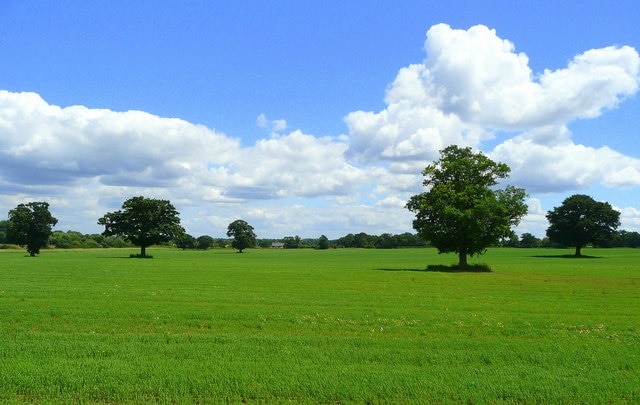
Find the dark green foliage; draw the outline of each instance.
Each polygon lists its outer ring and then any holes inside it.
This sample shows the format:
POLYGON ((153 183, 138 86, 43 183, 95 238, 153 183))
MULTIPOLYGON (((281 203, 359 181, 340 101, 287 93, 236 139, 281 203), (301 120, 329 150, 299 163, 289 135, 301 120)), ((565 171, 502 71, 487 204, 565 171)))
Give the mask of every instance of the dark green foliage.
POLYGON ((244 249, 254 247, 257 243, 256 239, 256 235, 254 232, 254 228, 245 221, 243 220, 237 220, 229 224, 227 232, 227 236, 233 237, 232 246, 239 251, 237 253, 242 253, 244 249))
POLYGON ((394 238, 392 234, 386 233, 382 233, 377 239, 373 245, 377 248, 381 248, 385 249, 396 248, 398 247, 398 243, 396 238, 394 238))
POLYGON ((53 246, 58 249, 95 248, 122 247, 126 246, 126 242, 119 237, 106 237, 100 234, 85 234, 75 231, 69 231, 65 232, 61 231, 54 231, 49 239, 49 245, 53 246))
POLYGON ((504 239, 499 245, 499 246, 506 247, 520 247, 520 241, 518 237, 515 233, 512 233, 509 237, 504 239))
POLYGON ((7 241, 26 247, 31 257, 37 255, 42 247, 46 246, 49 238, 52 233, 52 228, 57 223, 57 219, 52 216, 48 209, 49 205, 47 202, 30 202, 26 204, 20 204, 15 208, 9 211, 9 226, 7 230, 7 241))
POLYGON ((640 233, 634 231, 630 232, 622 230, 618 232, 619 244, 616 246, 625 247, 629 247, 636 248, 640 247, 640 233))
POLYGON ((3 220, 1 221, 0 222, 0 244, 8 243, 7 236, 7 232, 10 224, 9 221, 3 220))
POLYGON ((536 238, 535 236, 530 233, 523 233, 521 236, 519 243, 519 247, 528 248, 540 247, 541 243, 540 239, 536 238))
POLYGON ((201 235, 203 236, 198 237, 196 241, 196 243, 197 249, 204 250, 206 250, 214 246, 215 241, 211 236, 205 235, 201 235))
POLYGON ((189 234, 184 233, 176 238, 174 240, 175 246, 179 248, 184 250, 187 249, 193 249, 197 246, 197 242, 196 238, 189 234))
POLYGON ((284 238, 283 237, 284 248, 289 249, 296 249, 302 247, 302 243, 301 238, 297 235, 295 236, 288 236, 284 238))
POLYGON ((581 249, 590 243, 597 244, 604 244, 613 237, 617 228, 620 224, 620 213, 612 208, 610 204, 605 202, 598 202, 586 195, 576 194, 565 199, 561 205, 548 212, 546 217, 550 224, 546 232, 550 240, 562 246, 575 246, 575 256, 581 256, 581 249))
POLYGON ((369 248, 373 247, 380 248, 411 247, 423 247, 427 245, 425 241, 417 235, 407 232, 402 234, 393 235, 386 233, 379 236, 377 235, 369 235, 365 233, 360 233, 356 235, 352 234, 348 234, 334 241, 335 245, 339 247, 350 248, 369 248))
POLYGON ((498 243, 500 239, 512 236, 512 229, 528 211, 524 201, 526 194, 524 190, 510 186, 497 190, 493 189, 500 179, 506 178, 510 170, 506 164, 494 162, 481 153, 473 153, 471 148, 461 148, 454 145, 441 150, 441 159, 426 167, 422 174, 426 177, 422 184, 430 190, 411 197, 406 207, 417 215, 412 225, 421 237, 428 241, 442 253, 456 252, 459 257, 459 266, 464 267, 467 263, 467 256, 483 254, 487 247, 498 243))
POLYGON ((140 257, 146 256, 146 247, 156 244, 172 241, 184 233, 184 229, 180 225, 179 213, 168 200, 151 199, 140 196, 131 198, 123 203, 122 210, 107 213, 98 220, 98 224, 105 226, 104 236, 121 236, 141 248, 140 257))
POLYGON ((330 247, 330 243, 328 238, 324 235, 321 235, 318 240, 318 249, 324 250, 329 248, 330 247))

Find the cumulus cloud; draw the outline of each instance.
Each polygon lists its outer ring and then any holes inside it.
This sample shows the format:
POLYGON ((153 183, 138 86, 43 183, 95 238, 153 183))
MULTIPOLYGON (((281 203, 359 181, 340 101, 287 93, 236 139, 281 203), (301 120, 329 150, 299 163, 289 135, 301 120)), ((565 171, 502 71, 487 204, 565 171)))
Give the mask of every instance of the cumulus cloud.
POLYGON ((425 46, 428 55, 423 65, 424 71, 422 75, 437 96, 435 101, 444 112, 457 115, 465 122, 496 128, 518 129, 566 122, 576 118, 592 118, 599 115, 603 109, 613 107, 623 98, 637 92, 640 60, 636 51, 630 47, 611 47, 590 50, 573 58, 566 68, 553 71, 548 69, 535 78, 528 64, 528 57, 523 53, 516 53, 512 43, 497 36, 495 31, 481 25, 472 27, 468 30, 454 30, 444 24, 438 24, 428 31, 425 46))
POLYGON ((205 162, 225 163, 233 159, 239 150, 238 141, 199 125, 194 125, 183 120, 163 118, 139 111, 116 112, 104 109, 91 109, 81 106, 63 108, 49 104, 35 93, 14 93, 0 90, 0 177, 6 182, 28 184, 72 183, 77 180, 98 177, 103 184, 118 185, 128 185, 167 186, 186 175, 196 166, 205 162))
POLYGON ((379 112, 355 111, 345 117, 351 140, 346 156, 364 165, 386 165, 392 173, 414 173, 438 157, 438 151, 446 146, 454 144, 482 149, 483 142, 495 138, 495 131, 514 136, 495 148, 491 155, 513 166, 513 178, 536 191, 550 192, 585 187, 597 182, 610 186, 638 186, 639 161, 607 148, 594 148, 573 143, 567 124, 578 118, 593 118, 637 92, 640 81, 640 57, 632 47, 624 46, 589 50, 573 58, 565 68, 545 71, 537 75, 532 72, 527 55, 516 51, 513 43, 497 36, 496 31, 479 24, 467 30, 457 30, 440 23, 428 30, 425 43, 426 59, 421 63, 402 68, 386 92, 386 108, 379 112))
MULTIPOLYGON (((160 117, 140 111, 117 112, 105 109, 91 109, 81 106, 61 107, 49 104, 37 94, 0 91, 0 185, 2 194, 14 196, 9 202, 8 209, 17 201, 44 199, 56 203, 56 209, 74 211, 70 216, 92 223, 108 209, 117 208, 124 199, 134 195, 143 195, 169 199, 186 210, 204 204, 224 205, 237 209, 242 202, 289 198, 308 198, 356 194, 356 187, 366 181, 362 171, 346 161, 343 156, 347 145, 343 139, 327 137, 320 138, 297 131, 284 135, 273 133, 270 138, 260 140, 250 147, 241 147, 239 140, 213 130, 178 119, 160 117)), ((282 130, 286 125, 284 120, 267 121, 271 129, 282 130)))
POLYGON ((633 207, 629 207, 621 208, 613 206, 615 207, 613 208, 621 212, 620 220, 621 224, 620 229, 640 231, 640 209, 633 207))
POLYGON ((228 177, 222 180, 226 183, 226 195, 254 199, 265 199, 296 196, 311 197, 326 195, 345 195, 354 191, 353 187, 363 180, 362 171, 344 161, 343 155, 346 145, 331 138, 319 138, 297 131, 285 135, 275 135, 271 138, 260 140, 254 145, 241 151, 239 158, 229 165, 230 173, 228 177))
POLYGON ((565 127, 544 127, 512 138, 497 146, 490 154, 492 158, 508 163, 512 169, 511 178, 517 183, 525 187, 531 192, 547 192, 583 189, 598 183, 608 187, 640 187, 640 160, 626 156, 607 147, 594 148, 572 142, 567 135, 568 131, 565 127))
MULTIPOLYGON (((90 109, 80 106, 63 108, 49 104, 35 93, 13 93, 0 90, 0 178, 5 184, 28 185, 63 184, 94 181, 103 186, 124 187, 167 187, 182 188, 190 193, 201 192, 203 199, 256 199, 350 193, 353 182, 360 180, 360 171, 344 161, 343 154, 347 144, 330 138, 318 138, 295 131, 287 135, 274 135, 247 148, 241 148, 237 140, 199 125, 194 125, 183 120, 164 118, 139 111, 116 112, 104 109, 90 109)), ((285 125, 276 119, 268 123, 280 129, 285 125)))

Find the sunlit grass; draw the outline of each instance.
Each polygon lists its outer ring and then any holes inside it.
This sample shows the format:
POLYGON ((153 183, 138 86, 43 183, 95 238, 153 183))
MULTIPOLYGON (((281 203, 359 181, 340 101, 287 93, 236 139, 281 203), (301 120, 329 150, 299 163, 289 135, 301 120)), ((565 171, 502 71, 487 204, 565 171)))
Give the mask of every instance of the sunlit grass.
POLYGON ((631 249, 585 250, 593 259, 562 258, 565 251, 538 249, 493 249, 470 264, 487 263, 492 272, 428 271, 427 265, 448 267, 457 257, 438 255, 430 249, 366 250, 253 250, 240 255, 231 250, 179 251, 153 248, 151 260, 128 259, 130 250, 45 251, 37 258, 24 257, 24 253, 0 251, 0 402, 45 402, 174 403, 251 401, 305 403, 393 402, 632 403, 640 401, 639 377, 640 373, 640 272, 637 266, 640 251, 631 249))

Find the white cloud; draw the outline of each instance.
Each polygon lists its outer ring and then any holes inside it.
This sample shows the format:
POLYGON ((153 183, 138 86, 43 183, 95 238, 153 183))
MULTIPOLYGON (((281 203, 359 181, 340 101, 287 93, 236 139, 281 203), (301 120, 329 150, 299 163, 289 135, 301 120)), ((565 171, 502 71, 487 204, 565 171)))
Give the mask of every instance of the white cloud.
POLYGON ((331 138, 319 138, 296 131, 288 134, 258 141, 254 146, 242 150, 237 160, 229 165, 230 174, 226 179, 222 179, 227 189, 226 195, 250 199, 267 199, 296 196, 311 197, 326 195, 345 195, 354 191, 354 186, 363 181, 363 172, 345 161, 343 155, 346 145, 331 138))
POLYGON ((259 114, 256 120, 256 125, 261 128, 267 128, 269 124, 269 120, 267 118, 265 114, 261 113, 262 114, 259 114))
POLYGON ((620 219, 621 225, 619 229, 623 230, 640 232, 640 209, 634 207, 630 207, 620 208, 614 206, 614 209, 618 210, 621 214, 620 219))
POLYGON ((72 183, 80 179, 99 177, 102 183, 113 185, 148 185, 169 186, 204 162, 226 163, 233 159, 239 148, 238 141, 199 125, 194 125, 182 120, 163 118, 139 111, 116 112, 102 109, 91 109, 81 106, 63 108, 48 104, 36 94, 0 91, 0 171, 3 181, 19 184, 49 184, 72 183))
POLYGON ((499 38, 495 31, 483 26, 475 26, 467 30, 452 30, 448 25, 438 24, 428 31, 425 46, 428 56, 424 64, 423 80, 427 81, 432 91, 439 96, 435 100, 442 112, 458 115, 463 122, 498 128, 516 129, 567 122, 575 118, 592 118, 599 115, 603 109, 614 107, 623 98, 637 92, 640 67, 640 58, 632 47, 611 47, 590 50, 574 58, 566 68, 554 71, 546 70, 538 77, 534 77, 528 65, 528 57, 523 53, 515 53, 515 46, 510 42, 499 38))
POLYGON ((524 233, 530 233, 541 238, 545 236, 545 232, 549 225, 546 216, 547 210, 543 209, 543 204, 539 198, 529 198, 527 201, 528 211, 526 216, 522 220, 515 230, 516 234, 519 236, 524 233))
POLYGON ((640 82, 640 57, 634 49, 628 46, 593 49, 575 57, 565 69, 547 70, 537 76, 530 70, 528 57, 523 53, 516 53, 514 44, 498 37, 495 31, 480 25, 464 30, 456 30, 443 23, 429 29, 425 43, 427 56, 423 63, 402 68, 387 90, 386 99, 387 107, 379 112, 354 111, 345 117, 351 140, 346 156, 364 165, 386 164, 392 173, 416 173, 437 157, 440 149, 451 144, 481 148, 483 141, 494 138, 493 131, 526 131, 497 146, 491 155, 512 165, 512 178, 535 191, 559 191, 586 187, 598 182, 608 186, 638 186, 639 161, 605 147, 595 148, 573 143, 567 125, 572 119, 596 117, 605 109, 614 107, 623 99, 636 93, 640 82))
POLYGON ((627 186, 626 187, 640 186, 640 160, 628 157, 607 147, 595 148, 573 143, 566 136, 566 128, 556 128, 548 127, 543 130, 535 131, 512 138, 497 146, 489 155, 496 160, 507 163, 512 169, 511 180, 532 192, 548 192, 583 189, 598 183, 611 187, 627 186), (542 138, 545 142, 539 143, 542 138), (562 134, 554 136, 558 132, 562 134))
MULTIPOLYGON (((229 216, 237 215, 245 211, 241 204, 251 201, 291 198, 311 198, 357 194, 356 188, 367 181, 362 171, 346 162, 343 155, 347 145, 341 138, 319 138, 296 131, 283 135, 274 134, 243 149, 237 139, 179 119, 169 119, 138 111, 119 112, 75 106, 64 108, 49 104, 35 93, 13 93, 0 90, 0 189, 2 193, 20 197, 8 199, 7 211, 19 201, 48 199, 65 220, 61 224, 94 223, 105 211, 117 208, 126 198, 137 195, 169 199, 186 211, 196 210, 201 214, 203 203, 218 208, 222 205, 229 216)), ((275 129, 282 129, 287 125, 283 119, 267 122, 275 129)))
POLYGON ((269 120, 265 114, 261 112, 256 120, 256 125, 261 128, 267 128, 274 132, 281 132, 287 128, 287 121, 283 119, 269 120))

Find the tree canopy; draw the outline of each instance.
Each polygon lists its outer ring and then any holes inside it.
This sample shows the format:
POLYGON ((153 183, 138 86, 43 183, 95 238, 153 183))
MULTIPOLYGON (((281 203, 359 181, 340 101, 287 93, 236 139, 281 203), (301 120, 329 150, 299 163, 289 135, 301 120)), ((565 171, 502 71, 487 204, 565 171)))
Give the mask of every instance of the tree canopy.
POLYGON ((254 228, 245 221, 243 220, 236 220, 228 225, 227 236, 233 237, 232 246, 239 251, 237 252, 242 253, 244 249, 255 246, 257 241, 256 240, 256 235, 254 232, 254 228))
POLYGON ((49 211, 49 204, 46 202, 30 202, 26 204, 20 204, 15 208, 9 211, 9 226, 7 230, 7 240, 12 243, 27 247, 27 252, 32 256, 39 254, 41 248, 47 245, 48 240, 52 232, 52 227, 56 225, 58 221, 53 217, 49 211))
POLYGON ((325 250, 323 249, 328 249, 330 246, 330 241, 324 234, 320 236, 318 240, 318 249, 325 250))
POLYGON ((519 223, 520 219, 527 213, 527 207, 524 201, 526 194, 523 189, 508 186, 503 189, 495 189, 499 179, 507 178, 510 169, 505 163, 497 163, 480 153, 473 153, 471 148, 463 148, 453 145, 442 150, 440 159, 425 168, 422 174, 425 178, 423 184, 429 191, 412 196, 405 207, 417 215, 412 224, 419 236, 430 242, 441 253, 456 252, 459 258, 458 266, 467 267, 467 257, 484 253, 487 247, 513 234, 511 228, 519 223))
POLYGON ((105 226, 104 236, 121 236, 141 248, 140 257, 146 257, 146 248, 152 245, 170 241, 186 232, 180 225, 179 213, 168 200, 152 199, 139 196, 128 199, 124 202, 121 210, 110 212, 98 219, 98 224, 105 226))
POLYGON ((565 199, 561 205, 549 211, 546 216, 550 225, 546 231, 547 237, 558 244, 566 246, 575 246, 575 256, 581 256, 581 248, 590 243, 599 244, 611 239, 620 223, 620 212, 614 210, 609 203, 596 201, 588 195, 576 194, 565 199))
POLYGON ((203 236, 199 236, 196 240, 196 245, 197 249, 204 250, 206 250, 214 246, 215 242, 215 241, 211 236, 207 235, 201 235, 203 236))

